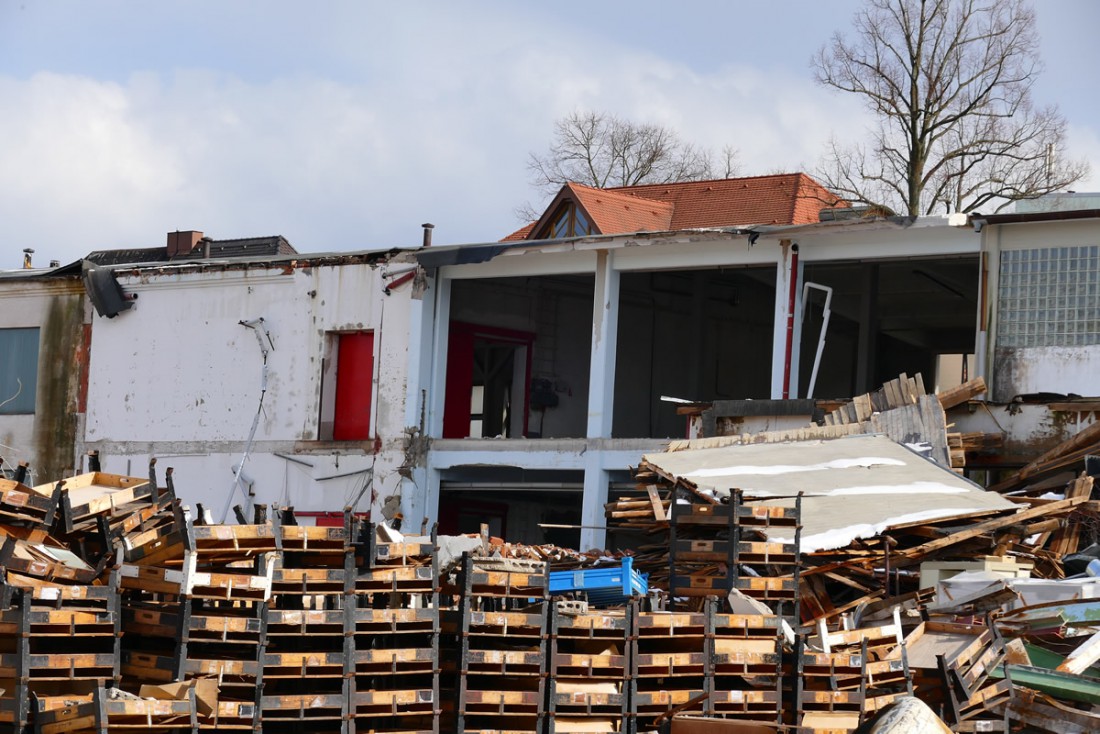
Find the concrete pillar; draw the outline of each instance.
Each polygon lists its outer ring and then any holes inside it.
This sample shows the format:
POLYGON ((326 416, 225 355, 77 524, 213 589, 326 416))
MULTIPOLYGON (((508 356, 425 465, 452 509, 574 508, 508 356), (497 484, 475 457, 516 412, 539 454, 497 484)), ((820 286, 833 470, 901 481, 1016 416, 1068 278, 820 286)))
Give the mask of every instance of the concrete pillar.
POLYGON ((599 451, 588 451, 586 455, 584 481, 579 550, 602 549, 606 547, 606 521, 604 505, 608 500, 609 473, 601 466, 599 451))
POLYGON ((437 271, 435 281, 435 311, 432 326, 432 341, 430 363, 428 374, 427 412, 428 436, 435 438, 442 436, 447 374, 446 375, 450 317, 451 295, 451 280, 445 277, 442 271, 437 271))
POLYGON ((609 438, 612 430, 616 357, 620 274, 613 266, 613 254, 607 251, 598 251, 594 295, 587 426, 586 436, 590 438, 609 438))
MULTIPOLYGON (((792 269, 792 248, 789 240, 781 240, 776 271, 776 285, 772 347, 771 391, 770 398, 775 399, 783 399, 783 385, 786 361, 787 320, 791 280, 799 275, 797 269, 792 269)), ((792 385, 796 386, 797 382, 792 374, 792 385)), ((796 393, 797 387, 790 392, 796 393)))
POLYGON ((856 395, 872 391, 878 387, 876 377, 879 322, 878 317, 878 297, 879 267, 877 263, 864 263, 862 267, 862 292, 859 316, 859 329, 855 388, 852 394, 856 395))

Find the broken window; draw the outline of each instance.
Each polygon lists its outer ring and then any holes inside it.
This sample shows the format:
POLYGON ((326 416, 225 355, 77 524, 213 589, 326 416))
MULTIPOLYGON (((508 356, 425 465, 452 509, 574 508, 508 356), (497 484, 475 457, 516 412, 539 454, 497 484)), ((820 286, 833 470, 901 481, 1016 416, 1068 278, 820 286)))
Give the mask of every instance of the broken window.
POLYGON ((34 414, 36 397, 39 341, 39 328, 14 328, 12 329, 0 329, 0 414, 6 415, 23 414, 34 414))
POLYGON ((374 356, 374 331, 353 331, 349 332, 331 332, 326 337, 326 355, 323 361, 322 394, 320 425, 320 436, 321 440, 354 441, 370 440, 371 436, 371 415, 373 392, 374 356))
POLYGON ((1100 296, 1100 246, 1081 246, 1077 247, 1054 247, 1002 252, 1001 257, 997 341, 999 347, 1082 346, 1100 344, 1100 315, 1095 306, 1100 296))

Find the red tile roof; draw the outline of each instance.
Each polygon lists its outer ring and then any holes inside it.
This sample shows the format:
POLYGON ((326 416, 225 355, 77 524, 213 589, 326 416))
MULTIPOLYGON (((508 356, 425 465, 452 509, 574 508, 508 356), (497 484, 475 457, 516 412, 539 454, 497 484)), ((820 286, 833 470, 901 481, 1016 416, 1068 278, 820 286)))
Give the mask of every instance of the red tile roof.
POLYGON ((646 231, 674 231, 699 228, 812 223, 818 221, 820 209, 847 204, 804 173, 794 173, 729 179, 597 189, 573 183, 565 185, 539 220, 508 236, 505 241, 531 239, 556 212, 562 199, 571 199, 583 208, 600 234, 622 234, 646 231))

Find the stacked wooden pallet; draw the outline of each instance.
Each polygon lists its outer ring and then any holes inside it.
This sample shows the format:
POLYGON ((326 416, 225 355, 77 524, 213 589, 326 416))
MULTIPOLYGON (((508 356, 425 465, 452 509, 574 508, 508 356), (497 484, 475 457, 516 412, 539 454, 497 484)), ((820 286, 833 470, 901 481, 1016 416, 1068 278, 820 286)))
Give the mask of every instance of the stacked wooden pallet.
POLYGON ((273 570, 271 599, 268 604, 266 620, 266 645, 263 656, 263 694, 261 700, 261 719, 264 731, 346 732, 349 720, 350 688, 352 670, 355 557, 352 539, 355 529, 353 515, 346 513, 343 527, 299 526, 290 508, 275 512, 274 518, 281 549, 273 570))
POLYGON ((36 699, 34 734, 70 734, 74 732, 87 732, 97 734, 118 734, 122 732, 131 732, 143 734, 191 734, 198 730, 197 707, 193 688, 184 698, 173 700, 146 698, 124 693, 121 689, 99 687, 89 694, 76 696, 67 695, 36 699))
POLYGON ((912 677, 908 665, 899 613, 895 607, 890 623, 853 629, 830 631, 824 621, 819 623, 817 636, 812 639, 806 635, 800 636, 798 648, 796 703, 799 725, 807 729, 853 730, 866 718, 902 697, 913 694, 912 677))
POLYGON ((16 732, 22 731, 30 721, 32 700, 50 700, 62 696, 89 694, 102 686, 117 686, 119 679, 119 642, 118 575, 111 574, 108 584, 99 586, 61 585, 39 581, 20 588, 3 582, 0 588, 0 640, 4 642, 0 656, 0 721, 16 732))
POLYGON ((604 611, 576 610, 573 602, 563 601, 551 604, 549 626, 549 662, 547 692, 547 734, 594 730, 618 732, 631 711, 627 687, 629 642, 628 635, 633 607, 604 611))
POLYGON ((708 615, 702 612, 677 612, 641 611, 636 609, 632 616, 630 663, 631 726, 633 731, 641 731, 653 726, 656 719, 675 708, 689 707, 697 701, 694 710, 702 711, 703 699, 708 692, 708 672, 710 665, 707 654, 708 615))
MULTIPOLYGON (((724 597, 734 588, 746 595, 775 605, 786 604, 796 618, 799 597, 801 497, 797 498, 793 508, 746 504, 740 492, 735 492, 728 504, 708 504, 673 501, 669 523, 668 561, 671 596, 693 598, 724 597), (793 537, 793 543, 769 541, 769 534, 782 532, 793 537)), ((685 492, 679 488, 674 493, 674 498, 685 492)))
POLYGON ((271 524, 202 526, 192 525, 186 512, 182 514, 183 526, 172 531, 183 535, 182 556, 165 557, 159 554, 135 554, 135 562, 121 566, 122 607, 127 630, 122 651, 122 671, 131 688, 143 683, 212 678, 218 680, 219 694, 217 708, 199 720, 200 730, 250 730, 260 723, 260 698, 263 682, 263 658, 266 642, 266 614, 280 538, 271 524), (166 565, 141 565, 151 557, 166 565))
POLYGON ((545 707, 545 679, 547 667, 548 582, 549 572, 546 563, 475 558, 465 554, 458 580, 459 605, 454 626, 458 636, 458 658, 453 672, 454 708, 453 726, 447 731, 464 732, 507 732, 539 734, 542 730, 545 707))
POLYGON ((717 718, 733 718, 782 723, 783 714, 784 662, 785 637, 781 617, 770 613, 729 613, 713 599, 705 608, 708 619, 707 648, 709 665, 706 688, 710 694, 703 709, 706 713, 717 718))
POLYGON ((434 537, 430 542, 397 540, 392 542, 380 540, 376 525, 364 525, 356 548, 357 570, 354 580, 354 594, 349 601, 351 631, 353 635, 352 682, 350 697, 350 713, 354 720, 355 730, 369 733, 436 734, 440 731, 440 575, 434 537))

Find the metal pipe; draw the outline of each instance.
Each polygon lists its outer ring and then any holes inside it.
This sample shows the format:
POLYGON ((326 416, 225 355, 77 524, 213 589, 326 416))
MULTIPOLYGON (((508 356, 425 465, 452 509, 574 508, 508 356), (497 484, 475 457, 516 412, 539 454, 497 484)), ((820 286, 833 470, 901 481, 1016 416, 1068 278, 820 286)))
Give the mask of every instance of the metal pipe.
POLYGON ((806 282, 803 289, 803 323, 805 319, 805 314, 808 307, 808 293, 810 288, 818 289, 826 293, 823 311, 823 319, 810 380, 806 396, 807 400, 813 397, 828 326, 831 313, 830 305, 833 292, 833 288, 810 282, 806 282))

